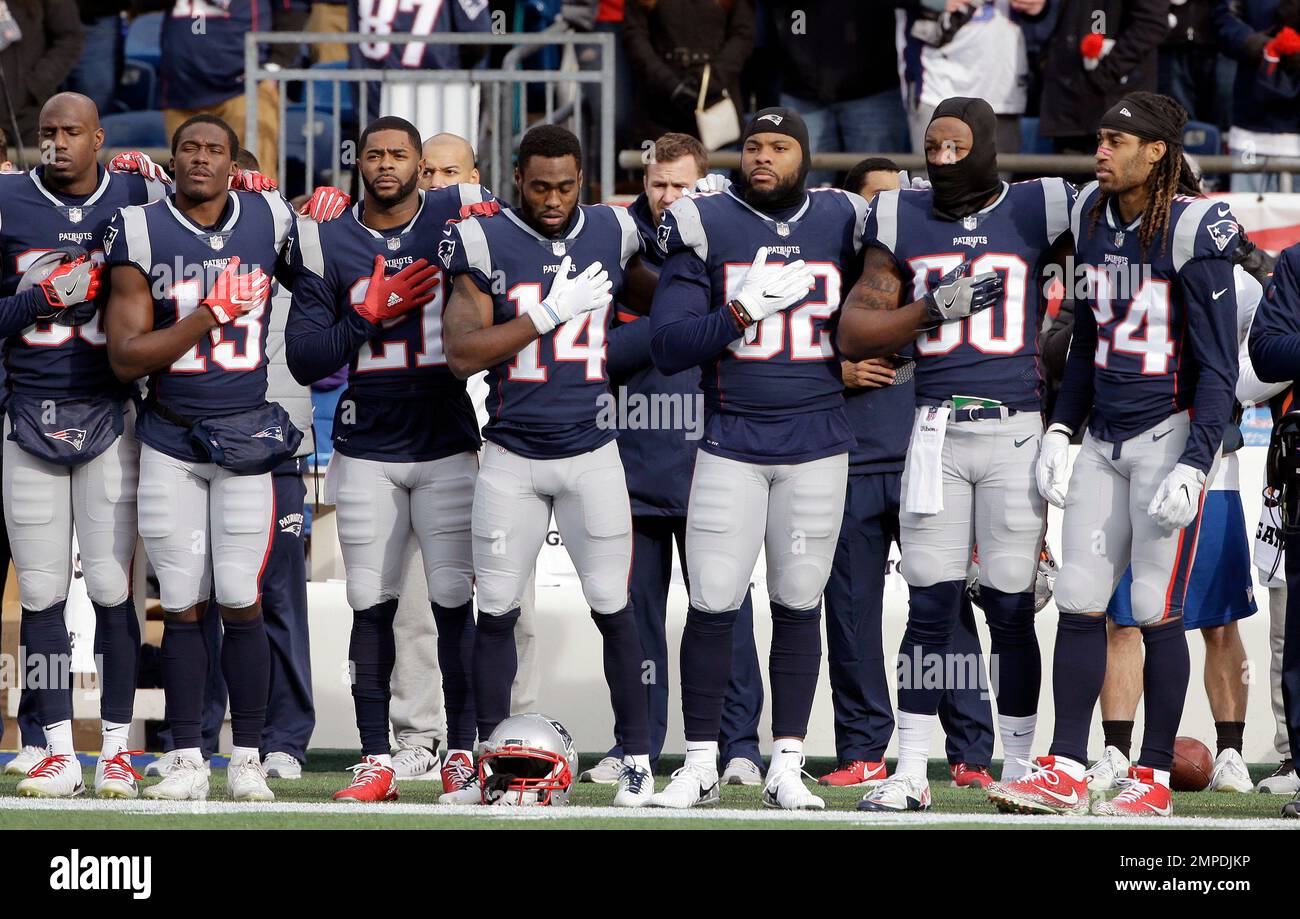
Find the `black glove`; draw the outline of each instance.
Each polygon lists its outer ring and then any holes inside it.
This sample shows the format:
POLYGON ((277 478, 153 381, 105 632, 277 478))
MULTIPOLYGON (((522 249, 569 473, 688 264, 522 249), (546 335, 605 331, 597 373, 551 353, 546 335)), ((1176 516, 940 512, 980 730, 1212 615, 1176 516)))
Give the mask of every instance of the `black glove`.
POLYGON ((700 86, 699 82, 693 77, 688 77, 677 84, 671 95, 671 101, 677 108, 690 113, 695 112, 698 101, 700 86))

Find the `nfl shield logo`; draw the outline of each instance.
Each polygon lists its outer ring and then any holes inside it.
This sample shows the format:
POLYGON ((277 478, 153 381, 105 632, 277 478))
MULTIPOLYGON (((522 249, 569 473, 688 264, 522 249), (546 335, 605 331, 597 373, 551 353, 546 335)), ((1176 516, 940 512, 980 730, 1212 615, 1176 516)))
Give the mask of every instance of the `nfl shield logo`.
POLYGON ((68 218, 70 222, 75 224, 81 222, 83 218, 83 212, 81 208, 77 207, 72 207, 68 209, 68 218))
POLYGON ((393 251, 399 249, 401 245, 401 241, 400 237, 391 237, 386 240, 388 250, 393 251))
POLYGON ((223 236, 217 235, 209 237, 209 243, 211 248, 215 251, 219 251, 223 249, 225 240, 223 236))
POLYGON ((967 230, 972 230, 976 229, 978 221, 977 217, 974 215, 969 215, 963 218, 963 227, 967 230))
POLYGON ((1114 243, 1116 247, 1122 247, 1124 243, 1125 237, 1124 231, 1117 231, 1114 236, 1114 243))
POLYGON ((778 222, 776 226, 776 231, 779 236, 784 237, 788 237, 790 233, 790 228, 788 224, 783 222, 778 222))
POLYGON ((556 240, 552 242, 552 248, 554 256, 564 256, 566 252, 566 243, 562 240, 556 240))

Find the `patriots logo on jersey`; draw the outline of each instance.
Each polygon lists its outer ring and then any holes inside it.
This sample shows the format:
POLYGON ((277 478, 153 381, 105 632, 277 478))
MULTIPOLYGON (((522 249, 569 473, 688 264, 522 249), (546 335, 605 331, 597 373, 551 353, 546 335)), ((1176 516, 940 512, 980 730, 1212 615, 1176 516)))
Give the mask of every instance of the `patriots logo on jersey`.
POLYGON ((451 263, 456 247, 456 241, 452 238, 445 238, 439 242, 438 252, 438 256, 445 268, 450 268, 451 263))
POLYGON ((1222 252, 1231 240, 1238 232, 1238 225, 1230 219, 1224 219, 1208 225, 1207 228, 1218 250, 1222 252))
POLYGON ((111 254, 112 248, 119 232, 116 226, 110 225, 104 234, 103 243, 104 252, 106 256, 111 254))
POLYGON ((668 245, 671 229, 668 225, 661 224, 658 228, 657 235, 658 243, 665 251, 668 245))
POLYGON ((284 438, 282 428, 278 425, 267 428, 252 435, 255 438, 268 438, 277 440, 283 442, 284 438))
POLYGON ((45 436, 57 440, 67 443, 73 447, 75 451, 80 451, 84 443, 87 431, 74 428, 51 432, 45 432, 45 436))

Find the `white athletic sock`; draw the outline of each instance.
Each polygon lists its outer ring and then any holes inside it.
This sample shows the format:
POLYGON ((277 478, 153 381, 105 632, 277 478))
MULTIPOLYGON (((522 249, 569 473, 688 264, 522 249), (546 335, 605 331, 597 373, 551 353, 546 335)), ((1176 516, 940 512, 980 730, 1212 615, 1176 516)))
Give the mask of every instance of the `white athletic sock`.
POLYGON ((204 761, 200 748, 179 748, 172 752, 179 759, 185 759, 196 763, 202 765, 204 761))
POLYGON ((260 754, 258 748, 253 748, 237 746, 233 746, 230 756, 230 763, 250 759, 260 763, 260 754))
POLYGON ((688 741, 686 746, 685 763, 696 763, 705 764, 716 771, 719 747, 717 742, 692 742, 688 741))
POLYGON ((802 739, 781 738, 774 739, 769 771, 769 775, 775 774, 784 769, 793 769, 797 771, 802 767, 804 743, 802 739))
POLYGON ((381 754, 376 754, 371 757, 376 760, 382 765, 390 769, 392 768, 392 758, 391 753, 383 753, 381 754))
POLYGON ((1029 761, 1033 743, 1036 723, 1036 715, 1024 716, 1006 716, 999 714, 998 719, 999 731, 1003 748, 1004 761, 1000 780, 1004 782, 1017 780, 1027 773, 1030 768, 1024 764, 1029 761))
POLYGON ((50 755, 71 755, 75 753, 72 736, 72 725, 70 720, 65 720, 48 725, 44 728, 47 741, 47 747, 50 755))
POLYGON ((101 758, 108 760, 125 750, 128 744, 130 724, 121 724, 102 720, 101 758))
POLYGON ((1168 770, 1153 769, 1155 783, 1168 787, 1170 784, 1170 774, 1168 770))
POLYGON ((895 773, 926 779, 932 732, 938 721, 938 715, 917 714, 900 710, 895 713, 898 732, 898 761, 895 773))
POLYGON ((448 762, 455 755, 462 754, 468 758, 471 763, 472 763, 474 759, 472 751, 468 750, 453 749, 449 749, 444 762, 448 762))
POLYGON ((642 755, 625 755, 623 761, 626 764, 641 768, 648 772, 651 771, 650 766, 650 758, 648 754, 642 755))

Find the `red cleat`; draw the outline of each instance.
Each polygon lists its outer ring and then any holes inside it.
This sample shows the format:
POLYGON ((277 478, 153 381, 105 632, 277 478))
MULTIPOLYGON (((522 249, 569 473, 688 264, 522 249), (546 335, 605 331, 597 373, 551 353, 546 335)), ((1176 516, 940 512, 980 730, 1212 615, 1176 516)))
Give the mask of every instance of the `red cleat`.
POLYGON ((820 778, 818 781, 821 786, 844 787, 862 787, 878 785, 889 777, 884 761, 876 762, 854 761, 840 766, 834 771, 820 778))
POLYGON ((950 771, 952 778, 951 786, 957 788, 969 788, 974 787, 986 790, 994 781, 993 777, 986 766, 971 766, 965 763, 959 763, 950 766, 950 771))
POLYGON ((1079 775, 1078 779, 1068 771, 1066 762, 1058 763, 1055 757, 1045 756, 1036 759, 1034 769, 1021 779, 1009 782, 995 782, 987 788, 989 799, 1003 812, 1031 814, 1065 814, 1082 815, 1088 813, 1089 803, 1088 785, 1082 778, 1084 767, 1080 764, 1073 764, 1079 775))
POLYGON ((348 787, 335 793, 334 800, 341 801, 376 802, 397 800, 399 796, 394 771, 391 767, 385 766, 374 756, 366 756, 362 763, 349 767, 354 773, 354 778, 348 787))
POLYGON ((1113 816, 1172 817, 1172 797, 1168 782, 1168 773, 1141 766, 1130 766, 1128 777, 1117 780, 1121 791, 1117 796, 1098 805, 1095 811, 1098 815, 1113 816))

